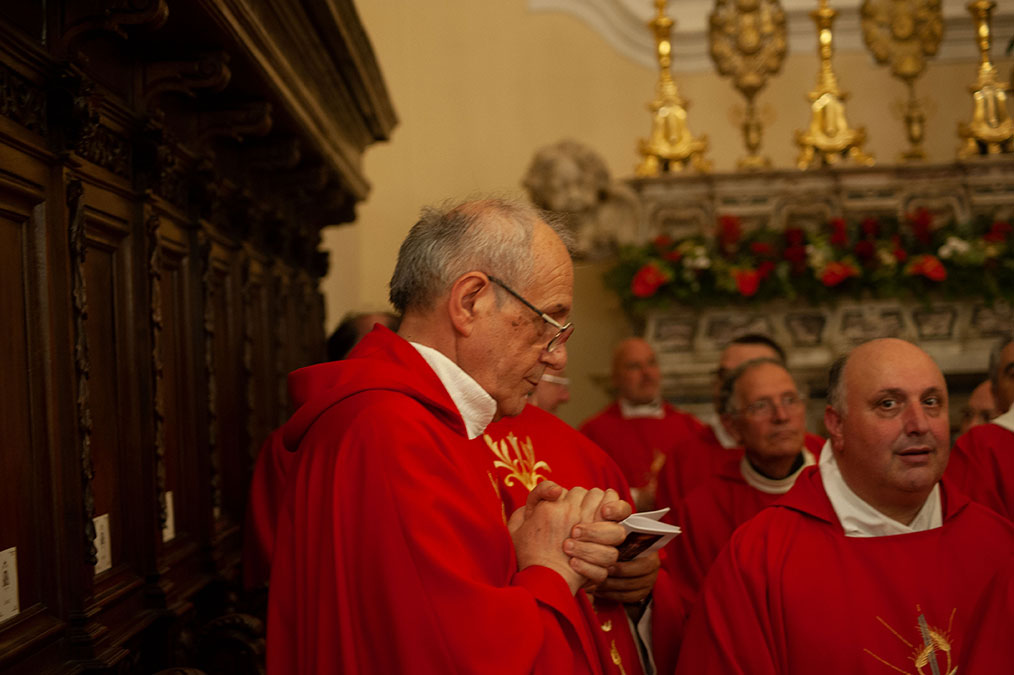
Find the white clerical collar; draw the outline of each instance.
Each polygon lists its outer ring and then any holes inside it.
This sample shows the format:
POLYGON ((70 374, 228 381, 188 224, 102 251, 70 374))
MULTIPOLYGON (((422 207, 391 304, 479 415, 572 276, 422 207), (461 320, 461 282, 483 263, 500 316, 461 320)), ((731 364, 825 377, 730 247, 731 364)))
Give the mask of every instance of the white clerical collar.
POLYGON ((942 510, 939 483, 934 486, 925 503, 910 525, 905 525, 881 513, 858 496, 846 483, 840 471, 829 440, 822 449, 819 464, 823 485, 829 499, 847 537, 878 537, 912 533, 936 528, 942 526, 942 510))
POLYGON ((785 494, 794 484, 797 478, 806 467, 814 465, 816 461, 812 453, 805 446, 802 450, 803 456, 803 463, 796 471, 781 479, 773 479, 765 476, 758 472, 749 461, 745 453, 740 462, 740 471, 748 485, 762 492, 770 494, 785 494))
POLYGON ((1012 405, 1011 409, 996 418, 993 419, 991 423, 996 424, 1013 432, 1014 432, 1014 405, 1012 405))
POLYGON ((634 404, 619 397, 618 401, 622 417, 625 419, 640 418, 649 418, 662 419, 665 415, 661 400, 661 398, 647 404, 634 404))
POLYGON ((454 362, 436 349, 414 342, 410 342, 433 370, 447 391, 463 419, 469 440, 477 438, 491 422, 496 412, 496 402, 477 382, 454 362))

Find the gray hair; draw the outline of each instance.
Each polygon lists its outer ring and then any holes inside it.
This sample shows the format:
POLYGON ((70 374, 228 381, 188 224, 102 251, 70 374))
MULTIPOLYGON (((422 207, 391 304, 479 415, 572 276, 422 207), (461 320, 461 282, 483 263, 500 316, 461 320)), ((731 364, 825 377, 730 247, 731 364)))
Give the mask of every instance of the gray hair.
POLYGON ((735 368, 722 380, 719 397, 719 414, 731 414, 738 412, 732 405, 732 401, 735 391, 735 385, 743 375, 754 368, 766 364, 775 365, 788 372, 784 362, 770 357, 761 357, 746 361, 735 368))
POLYGON ((529 282, 533 266, 532 245, 535 224, 541 220, 551 227, 567 247, 568 251, 572 250, 573 237, 560 223, 524 203, 499 199, 486 199, 464 203, 424 209, 401 246, 390 286, 389 300, 401 314, 411 309, 429 309, 457 278, 470 271, 480 271, 498 276, 511 286, 522 288, 529 282))
POLYGON ((1010 335, 1000 338, 991 350, 989 358, 988 375, 990 381, 996 386, 999 383, 1001 359, 1002 353, 1005 348, 1014 341, 1014 335, 1010 335))

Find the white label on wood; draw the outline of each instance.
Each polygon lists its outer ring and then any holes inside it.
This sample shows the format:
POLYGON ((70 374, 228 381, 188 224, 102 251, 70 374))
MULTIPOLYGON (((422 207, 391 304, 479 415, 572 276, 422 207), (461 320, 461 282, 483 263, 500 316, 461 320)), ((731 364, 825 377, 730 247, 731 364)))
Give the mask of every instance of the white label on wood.
POLYGON ((175 538, 173 491, 166 491, 164 496, 166 517, 165 524, 162 530, 162 540, 164 543, 170 541, 175 538))
POLYGON ((0 552, 0 623, 18 614, 20 610, 19 605, 16 552, 16 546, 0 552))
POLYGON ((111 560, 112 562, 109 517, 108 513, 93 518, 96 534, 95 544, 97 551, 97 561, 95 567, 95 574, 97 575, 111 568, 111 560))

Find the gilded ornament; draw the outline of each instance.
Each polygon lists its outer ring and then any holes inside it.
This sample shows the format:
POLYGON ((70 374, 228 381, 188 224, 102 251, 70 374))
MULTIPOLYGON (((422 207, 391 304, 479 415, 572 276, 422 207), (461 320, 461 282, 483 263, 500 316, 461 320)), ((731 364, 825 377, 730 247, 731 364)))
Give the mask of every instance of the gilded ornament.
POLYGON ((840 90, 831 62, 833 51, 832 43, 833 39, 832 26, 837 12, 829 7, 826 0, 820 0, 820 8, 810 13, 817 26, 820 64, 817 87, 807 95, 811 104, 811 121, 806 131, 796 131, 796 143, 800 149, 797 166, 804 170, 814 165, 834 165, 844 159, 866 166, 874 165, 874 158, 862 150, 866 135, 863 126, 852 130, 847 120, 844 103, 848 96, 840 90))
POLYGON ((505 468, 508 472, 504 479, 504 484, 509 488, 518 480, 529 492, 541 481, 547 477, 537 472, 541 469, 545 469, 547 473, 553 471, 545 461, 536 461, 534 451, 530 437, 521 442, 513 433, 509 433, 506 437, 498 442, 493 440, 487 433, 483 437, 487 445, 497 458, 494 462, 494 468, 505 468))
POLYGON ((925 158, 925 153, 921 146, 924 138, 925 113, 915 94, 915 81, 925 69, 927 58, 937 53, 943 34, 943 19, 940 0, 864 0, 861 9, 861 23, 865 43, 878 63, 889 66, 892 74, 904 82, 908 90, 908 97, 903 113, 910 148, 902 153, 902 160, 921 160, 925 158))
POLYGON ((769 77, 780 71, 787 49, 785 14, 778 0, 716 0, 715 7, 709 18, 709 40, 711 57, 721 75, 731 77, 734 85, 746 99, 746 111, 741 127, 748 155, 739 160, 738 167, 745 169, 756 169, 770 167, 770 159, 759 154, 763 128, 757 112, 755 97, 766 85, 769 77))
POLYGON ((975 0, 966 6, 975 19, 978 48, 980 52, 980 62, 977 80, 974 86, 970 88, 973 100, 973 115, 970 124, 959 123, 958 135, 965 141, 957 154, 962 158, 978 155, 1009 153, 1014 152, 1014 126, 1008 110, 1008 93, 1011 89, 998 81, 996 69, 990 59, 991 36, 990 25, 991 14, 996 5, 992 0, 975 0))
POLYGON ((670 34, 674 22, 665 15, 666 0, 655 0, 657 15, 648 25, 654 33, 660 72, 656 90, 656 98, 647 105, 652 114, 652 128, 650 138, 639 140, 638 151, 643 159, 636 169, 637 176, 657 176, 664 172, 677 173, 683 170, 689 161, 697 171, 707 172, 711 164, 702 157, 708 146, 707 136, 694 137, 688 127, 686 110, 688 103, 680 95, 670 72, 671 58, 671 47, 670 34))

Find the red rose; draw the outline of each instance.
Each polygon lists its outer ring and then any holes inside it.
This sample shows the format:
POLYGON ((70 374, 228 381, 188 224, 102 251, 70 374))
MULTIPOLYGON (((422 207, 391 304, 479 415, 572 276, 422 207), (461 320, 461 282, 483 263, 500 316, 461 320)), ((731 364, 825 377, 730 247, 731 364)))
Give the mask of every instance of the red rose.
POLYGON ((832 232, 830 239, 831 244, 835 246, 845 246, 848 240, 846 228, 847 228, 846 223, 843 218, 835 218, 829 222, 832 232))
POLYGON ((653 296, 657 291, 668 279, 664 272, 653 262, 649 262, 642 266, 634 276, 631 282, 631 291, 636 297, 645 298, 653 296))
POLYGON ((668 261, 673 262, 677 262, 683 257, 683 253, 677 249, 673 249, 663 254, 663 258, 668 261))
POLYGON ((849 278, 859 276, 859 270, 852 265, 846 262, 833 261, 826 266, 821 276, 821 282, 828 287, 832 287, 840 284, 849 278))
POLYGON ((947 277, 947 271, 942 262, 936 257, 932 255, 923 255, 914 259, 907 269, 907 273, 912 276, 921 275, 933 281, 940 282, 944 281, 947 277))
POLYGON ((724 215, 719 218, 719 236, 721 249, 726 252, 730 252, 734 249, 740 238, 742 232, 740 219, 735 216, 724 215))
POLYGON ((654 245, 659 251, 663 251, 672 247, 674 240, 670 235, 661 234, 656 237, 653 242, 654 245))
POLYGON ((738 291, 745 297, 750 297, 757 293, 760 281, 760 276, 757 270, 749 269, 733 269, 732 273, 737 285, 738 291))
POLYGON ((805 271, 806 265, 806 259, 807 255, 805 246, 801 245, 792 245, 786 247, 783 252, 784 258, 791 264, 793 273, 800 274, 805 271))
POLYGON ((775 263, 769 260, 764 260, 759 263, 757 269, 758 274, 761 280, 768 278, 775 268, 775 263))
POLYGON ((861 226, 862 231, 865 237, 872 239, 876 238, 879 233, 879 223, 876 218, 868 217, 862 221, 861 226))
POLYGON ((892 253, 895 259, 900 263, 904 263, 908 259, 908 254, 901 246, 901 241, 899 235, 894 235, 892 238, 892 243, 894 247, 892 253))
POLYGON ((995 243, 1001 243, 1007 239, 1011 233, 1013 228, 1010 223, 1003 221, 997 221, 992 224, 989 232, 984 235, 983 239, 988 242, 995 243))
POLYGON ((865 261, 869 261, 874 257, 875 249, 873 242, 866 240, 862 240, 857 242, 854 249, 856 256, 865 261))
POLYGON ((773 246, 767 242, 755 241, 756 242, 751 242, 750 247, 751 252, 756 256, 761 257, 774 257, 775 250, 773 246))
POLYGON ((785 237, 788 246, 802 246, 805 241, 805 233, 800 227, 791 227, 785 229, 785 237))
POLYGON ((907 219, 917 240, 924 245, 929 245, 931 241, 932 214, 925 207, 921 207, 913 213, 908 215, 907 219))

